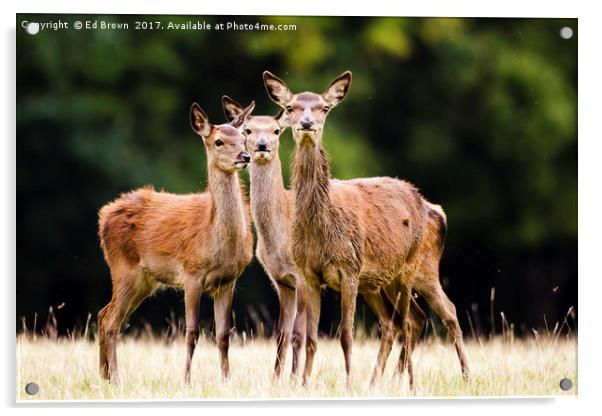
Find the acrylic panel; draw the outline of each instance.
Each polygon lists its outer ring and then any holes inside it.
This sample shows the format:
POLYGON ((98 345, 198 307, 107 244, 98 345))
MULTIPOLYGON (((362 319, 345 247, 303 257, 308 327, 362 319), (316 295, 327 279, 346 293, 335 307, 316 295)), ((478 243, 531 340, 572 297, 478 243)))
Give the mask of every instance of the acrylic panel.
POLYGON ((62 400, 398 398, 553 396, 577 394, 577 19, 299 16, 230 16, 17 14, 17 271, 16 396, 18 401, 62 400))

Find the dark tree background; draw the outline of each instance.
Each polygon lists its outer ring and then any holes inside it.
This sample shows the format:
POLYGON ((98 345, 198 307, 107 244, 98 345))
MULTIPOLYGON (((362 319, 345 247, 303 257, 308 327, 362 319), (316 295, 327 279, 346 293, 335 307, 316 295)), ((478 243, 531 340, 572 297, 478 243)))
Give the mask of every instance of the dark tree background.
MULTIPOLYGON (((457 307, 460 321, 469 336, 468 313, 483 332, 491 330, 491 290, 495 288, 494 315, 500 330, 499 314, 502 310, 520 334, 562 320, 569 307, 577 304, 577 19, 341 18, 337 17, 121 16, 18 15, 17 28, 23 21, 90 20, 128 22, 129 31, 75 30, 44 31, 32 36, 19 29, 17 37, 17 320, 25 319, 30 330, 37 313, 38 328, 45 323, 52 305, 62 334, 84 325, 88 313, 94 314, 110 300, 110 279, 97 239, 97 209, 124 191, 147 184, 176 193, 203 191, 206 173, 204 145, 189 127, 188 114, 190 103, 198 101, 216 124, 224 121, 219 98, 225 93, 245 104, 256 99, 256 114, 275 114, 278 109, 266 96, 260 75, 266 68, 285 79, 293 91, 320 91, 343 70, 353 70, 353 83, 348 98, 330 114, 324 138, 337 178, 383 175, 400 177, 415 183, 427 198, 444 206, 450 227, 440 274, 447 292, 457 307), (294 24, 296 31, 233 31, 133 30, 135 20, 183 23, 187 21, 294 24), (558 35, 562 27, 571 26, 575 36, 567 40, 558 35)), ((259 264, 255 260, 238 282, 234 306, 237 330, 270 332, 277 317, 277 298, 259 264)), ((133 329, 148 323, 157 333, 166 330, 169 319, 182 320, 183 294, 169 289, 146 301, 130 319, 133 329)), ((321 331, 333 335, 338 325, 338 294, 324 293, 321 331)), ((292 138, 287 131, 280 150, 287 182, 292 138)), ((357 326, 371 328, 375 318, 360 302, 357 326)), ((204 298, 200 314, 206 328, 211 329, 211 300, 204 298)))

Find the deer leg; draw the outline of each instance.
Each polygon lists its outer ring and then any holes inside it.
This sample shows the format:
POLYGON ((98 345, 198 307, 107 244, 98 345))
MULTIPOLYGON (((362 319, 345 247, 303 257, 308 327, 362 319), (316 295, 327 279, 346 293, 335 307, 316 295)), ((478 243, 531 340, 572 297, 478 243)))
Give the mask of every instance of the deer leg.
MULTIPOLYGON (((124 321, 140 304, 152 291, 152 286, 141 284, 137 282, 135 277, 128 279, 124 278, 120 279, 114 279, 114 284, 112 300, 98 313, 99 341, 99 361, 101 377, 114 382, 118 382, 118 373, 116 351, 117 340, 121 326, 124 321), (115 282, 120 282, 120 284, 115 284, 115 282)), ((133 270, 132 274, 136 274, 133 270)))
POLYGON ((186 327, 185 337, 187 349, 187 354, 184 378, 185 383, 190 384, 190 377, 192 360, 196 345, 198 341, 199 334, 198 317, 200 302, 200 298, 202 291, 202 285, 199 280, 190 277, 186 282, 184 290, 186 327))
POLYGON ((401 287, 398 296, 397 309, 401 317, 401 329, 402 345, 397 369, 399 374, 402 375, 407 365, 409 381, 410 388, 413 388, 414 383, 412 359, 412 349, 413 345, 410 320, 409 315, 411 299, 411 289, 408 287, 401 287))
POLYGON ((99 366, 101 378, 105 379, 109 379, 109 369, 108 362, 109 360, 107 348, 106 330, 104 328, 103 321, 109 309, 110 303, 109 303, 99 311, 97 317, 97 321, 99 337, 99 366))
POLYGON ((229 375, 229 362, 228 358, 229 342, 229 338, 231 326, 231 317, 234 283, 227 286, 219 288, 214 297, 214 310, 217 345, 220 353, 220 360, 222 375, 226 379, 229 375))
MULTIPOLYGON (((297 303, 297 298, 296 289, 290 286, 279 284, 278 291, 280 307, 280 311, 278 324, 277 345, 277 356, 275 366, 275 377, 280 376, 285 363, 287 349, 290 342, 296 313, 297 303)), ((287 281, 296 282, 294 276, 288 275, 287 281)))
POLYGON ((302 384, 306 386, 312 371, 314 356, 317 350, 318 330, 320 311, 320 287, 311 286, 313 287, 307 287, 305 299, 306 305, 306 318, 307 322, 306 333, 306 357, 302 384))
MULTIPOLYGON (((413 351, 426 324, 426 315, 412 296, 410 298, 409 316, 410 332, 410 338, 409 342, 413 351)), ((400 297, 401 286, 397 283, 394 282, 383 290, 381 291, 384 302, 394 318, 394 325, 396 332, 401 332, 405 318, 395 306, 398 302, 400 297)), ((400 362, 398 366, 398 371, 405 372, 405 363, 400 362)))
POLYGON ((410 325, 411 329, 410 334, 411 338, 410 343, 413 351, 419 339, 426 324, 426 315, 424 311, 420 307, 412 295, 410 300, 409 317, 410 325))
POLYGON ((392 308, 388 308, 382 295, 378 292, 370 292, 362 294, 364 299, 365 299, 372 311, 376 314, 381 331, 381 341, 377 361, 372 373, 370 385, 374 385, 377 379, 382 376, 383 372, 395 338, 395 332, 392 308))
MULTIPOLYGON (((303 347, 307 332, 307 321, 306 316, 307 316, 304 303, 298 299, 297 304, 297 313, 294 322, 292 338, 292 348, 293 352, 292 363, 292 375, 296 378, 300 364, 300 352, 303 347)), ((297 293, 298 298, 302 296, 301 291, 297 293)))
POLYGON ((409 358, 407 359, 400 354, 400 359, 398 365, 398 374, 403 374, 405 365, 407 362, 410 381, 410 387, 413 387, 413 366, 412 355, 423 329, 426 324, 426 315, 412 296, 411 289, 409 293, 410 298, 410 302, 408 316, 405 322, 408 327, 407 333, 407 343, 402 343, 402 353, 405 351, 409 358))
POLYGON ((456 309, 454 305, 445 294, 439 282, 437 274, 437 280, 432 279, 432 284, 416 288, 425 299, 431 308, 441 319, 453 339, 457 354, 460 362, 462 373, 465 379, 470 379, 470 372, 465 347, 463 341, 463 335, 457 318, 456 309))
MULTIPOLYGON (((398 303, 401 295, 399 293, 399 285, 392 284, 389 287, 380 289, 380 296, 387 312, 387 315, 393 324, 393 338, 402 331, 403 321, 406 319, 397 308, 398 303)), ((426 315, 412 297, 410 299, 410 305, 408 318, 410 323, 410 336, 413 350, 426 323, 426 315)), ((388 356, 384 358, 386 363, 388 356)))
POLYGON ((356 307, 358 288, 356 281, 348 276, 342 275, 341 280, 341 336, 340 340, 344 355, 345 361, 345 366, 348 384, 350 382, 351 370, 351 363, 353 336, 354 318, 356 307))

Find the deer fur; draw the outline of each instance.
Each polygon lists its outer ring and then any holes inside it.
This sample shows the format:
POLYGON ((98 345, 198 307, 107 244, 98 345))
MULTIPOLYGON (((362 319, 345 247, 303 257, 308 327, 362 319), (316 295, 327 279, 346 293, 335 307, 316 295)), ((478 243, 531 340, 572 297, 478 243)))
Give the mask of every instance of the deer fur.
MULTIPOLYGON (((352 332, 357 293, 361 293, 377 316, 383 333, 379 355, 372 379, 382 372, 392 344, 396 328, 401 330, 404 342, 398 367, 402 372, 406 362, 412 386, 413 372, 411 362, 411 352, 424 322, 424 315, 416 314, 411 294, 414 278, 421 263, 440 264, 429 253, 430 247, 423 239, 431 210, 430 205, 410 183, 390 178, 357 179, 348 181, 331 180, 328 158, 322 146, 322 134, 326 115, 346 96, 351 80, 351 73, 347 72, 338 77, 322 95, 311 93, 292 94, 284 82, 266 70, 264 80, 269 96, 284 109, 283 124, 292 126, 296 144, 293 173, 293 187, 295 198, 295 212, 293 224, 293 255, 305 278, 304 297, 307 308, 307 339, 304 383, 310 375, 317 344, 317 329, 320 305, 320 286, 325 284, 341 292, 341 342, 344 353, 346 372, 350 376, 352 332), (395 325, 395 313, 401 318, 395 325), (423 254, 416 255, 422 245, 423 254), (418 323, 412 328, 412 320, 418 323)), ((433 274, 423 273, 422 283, 426 282, 433 274)))
MULTIPOLYGON (((277 328, 277 356, 274 369, 276 377, 280 375, 285 362, 286 352, 292 337, 293 324, 297 313, 297 302, 302 300, 297 295, 297 288, 301 281, 298 269, 292 257, 290 235, 291 219, 293 212, 293 195, 285 189, 279 156, 279 139, 284 129, 279 123, 279 116, 251 116, 247 118, 243 130, 247 140, 247 147, 252 159, 250 170, 250 202, 253 221, 257 232, 257 242, 256 255, 273 284, 278 295, 280 310, 277 328)), ((222 102, 225 114, 228 120, 232 120, 240 116, 243 109, 238 102, 224 95, 222 102)), ((298 352, 293 359, 293 373, 297 372, 298 352)))
POLYGON ((331 180, 329 162, 321 143, 326 114, 346 96, 351 80, 351 73, 347 72, 335 80, 323 95, 308 92, 294 95, 282 81, 268 72, 264 72, 264 81, 270 97, 285 110, 283 121, 293 128, 293 134, 296 144, 294 158, 292 186, 295 197, 295 212, 292 231, 293 255, 305 278, 304 295, 307 311, 307 338, 304 383, 310 376, 317 344, 317 330, 320 306, 320 287, 325 284, 341 293, 341 343, 344 354, 346 373, 350 377, 352 336, 357 294, 361 293, 368 297, 370 306, 378 312, 385 311, 379 291, 399 279, 399 300, 395 306, 404 319, 402 327, 403 340, 410 337, 409 311, 411 300, 411 279, 414 269, 414 254, 422 238, 427 216, 424 201, 416 188, 406 182, 390 178, 373 178, 344 181, 331 180))
MULTIPOLYGON (((440 282, 439 268, 447 233, 447 218, 443 209, 440 205, 434 204, 427 201, 428 215, 427 226, 422 240, 417 252, 417 271, 413 280, 413 288, 425 299, 429 306, 440 318, 453 340, 460 364, 462 373, 465 379, 470 379, 470 371, 461 328, 457 318, 456 308, 444 292, 440 282)), ((398 371, 403 372, 404 360, 399 360, 398 371)))
POLYGON ((214 298, 216 339, 219 350, 222 374, 227 378, 229 371, 228 356, 230 321, 234 284, 252 258, 253 244, 250 210, 237 173, 250 161, 240 129, 254 107, 254 102, 229 124, 212 126, 204 112, 196 103, 191 106, 191 123, 193 130, 203 138, 207 156, 208 186, 204 193, 180 195, 156 191, 150 186, 123 194, 117 199, 101 208, 99 214, 99 235, 102 249, 111 273, 112 285, 112 300, 98 314, 100 365, 101 376, 110 380, 117 380, 116 342, 122 322, 137 308, 142 301, 160 287, 169 286, 184 289, 186 316, 186 333, 187 355, 184 380, 189 383, 191 363, 199 333, 198 318, 200 295, 205 292, 214 298))
MULTIPOLYGON (((428 216, 425 231, 421 242, 416 251, 416 272, 413 278, 412 289, 419 293, 427 302, 431 309, 440 317, 454 341, 462 372, 465 379, 470 379, 470 372, 460 326, 457 317, 455 307, 444 292, 441 286, 439 276, 439 267, 444 248, 447 231, 447 219, 441 205, 433 204, 425 200, 428 216)), ((371 380, 371 385, 383 374, 385 365, 393 343, 395 334, 401 331, 401 319, 391 313, 391 304, 399 294, 399 282, 394 282, 383 290, 389 302, 385 302, 386 307, 379 320, 383 336, 377 364, 374 369, 371 380), (393 316, 393 319, 385 320, 385 316, 393 316)), ((411 306, 409 315, 410 327, 410 338, 402 344, 396 371, 400 375, 404 373, 406 366, 411 366, 412 362, 408 356, 413 350, 425 324, 425 315, 420 313, 411 306)), ((412 378, 413 370, 409 368, 410 380, 413 384, 412 378)))

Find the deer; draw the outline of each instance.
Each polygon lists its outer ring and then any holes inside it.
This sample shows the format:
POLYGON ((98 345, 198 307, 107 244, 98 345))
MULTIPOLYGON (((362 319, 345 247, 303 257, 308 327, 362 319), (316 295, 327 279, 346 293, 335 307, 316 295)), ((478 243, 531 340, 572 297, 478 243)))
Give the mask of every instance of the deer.
POLYGON ((348 384, 351 373, 352 334, 357 296, 361 294, 378 318, 382 336, 376 365, 373 372, 372 382, 382 373, 396 333, 400 331, 403 342, 398 370, 408 369, 410 387, 414 384, 411 354, 425 317, 418 314, 417 325, 412 326, 411 311, 414 316, 417 308, 412 308, 412 289, 427 292, 425 298, 437 313, 443 313, 438 303, 444 302, 446 312, 444 322, 451 327, 464 373, 468 371, 460 329, 455 312, 451 308, 438 280, 438 260, 427 253, 419 253, 421 245, 426 252, 433 248, 427 241, 423 241, 425 232, 429 231, 429 218, 436 218, 433 239, 440 235, 440 212, 422 196, 414 185, 402 180, 384 177, 344 180, 331 179, 328 155, 324 149, 322 137, 326 118, 330 111, 346 97, 352 78, 351 71, 344 72, 331 83, 323 94, 308 92, 293 94, 283 80, 266 70, 263 74, 264 83, 269 97, 284 110, 280 123, 292 129, 294 142, 292 188, 295 202, 292 229, 292 248, 293 256, 304 278, 303 295, 305 308, 306 356, 303 379, 305 385, 310 377, 317 346, 321 286, 326 285, 341 293, 341 341, 348 384), (415 278, 422 263, 436 265, 420 278, 415 278))
POLYGON ((125 193, 99 210, 99 232, 100 244, 111 275, 112 287, 112 299, 98 314, 99 352, 101 377, 112 382, 118 380, 116 345, 121 326, 125 319, 135 311, 143 300, 162 287, 174 287, 184 290, 186 330, 185 339, 187 349, 184 382, 190 384, 192 359, 199 336, 198 313, 202 292, 210 295, 214 301, 215 337, 220 356, 221 374, 226 379, 229 374, 228 348, 234 285, 253 257, 253 239, 250 208, 238 175, 250 162, 251 158, 245 147, 245 137, 240 130, 255 106, 254 101, 236 118, 227 124, 211 125, 205 111, 195 102, 190 109, 190 123, 193 131, 201 137, 206 151, 208 184, 204 192, 181 195, 155 190, 149 186, 125 193))
MULTIPOLYGON (((293 324, 297 313, 297 303, 302 299, 297 297, 297 288, 300 283, 300 274, 292 256, 290 240, 290 221, 293 211, 293 202, 291 193, 285 189, 278 150, 280 136, 284 130, 279 122, 282 112, 275 116, 249 116, 244 123, 243 132, 247 141, 247 149, 251 155, 250 176, 250 202, 252 217, 257 233, 256 256, 270 279, 277 293, 279 301, 279 317, 277 325, 277 355, 274 370, 275 376, 280 376, 285 362, 286 353, 292 337, 293 324)), ((222 96, 222 104, 226 118, 230 121, 240 117, 244 110, 240 104, 228 96, 222 96)), ((292 365, 296 368, 297 358, 292 365)))
MULTIPOLYGON (((284 115, 282 110, 275 116, 249 116, 246 120, 243 131, 247 139, 247 147, 252 159, 250 167, 250 202, 253 222, 257 231, 257 242, 256 255, 271 281, 277 293, 280 307, 276 338, 277 348, 277 356, 274 368, 275 376, 280 376, 284 365, 287 348, 292 340, 292 375, 297 376, 300 361, 299 357, 305 336, 305 307, 302 295, 303 280, 292 255, 291 240, 290 236, 294 210, 294 197, 292 192, 284 187, 279 150, 280 139, 286 128, 281 125, 280 118, 284 115)), ((412 298, 410 318, 412 323, 414 344, 419 336, 425 321, 425 315, 416 302, 412 298)), ((222 103, 225 116, 229 122, 239 116, 245 110, 238 102, 228 96, 222 96, 222 103)), ((395 312, 386 298, 383 299, 389 307, 388 312, 392 316, 395 312)))

